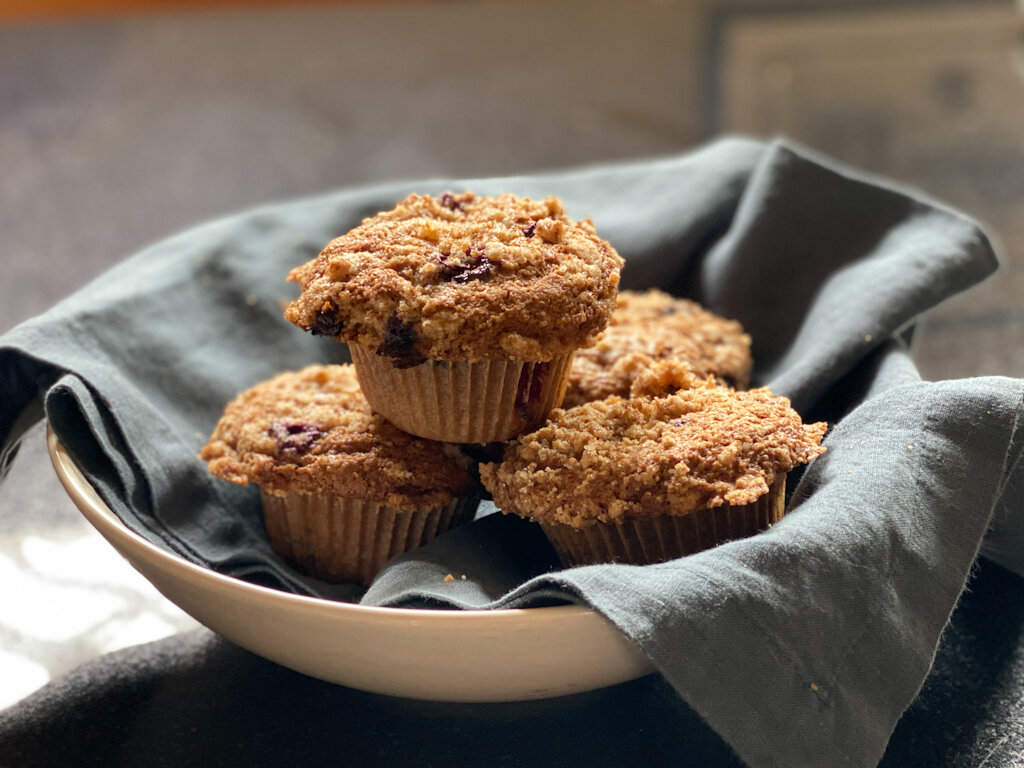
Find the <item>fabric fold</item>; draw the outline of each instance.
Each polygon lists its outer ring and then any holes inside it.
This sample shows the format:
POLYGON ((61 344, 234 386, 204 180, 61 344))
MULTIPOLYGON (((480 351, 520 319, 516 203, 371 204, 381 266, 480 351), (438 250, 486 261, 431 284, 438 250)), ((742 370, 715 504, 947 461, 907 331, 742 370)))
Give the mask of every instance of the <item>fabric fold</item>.
MULTIPOLYGON (((1007 476, 1006 456, 1016 449, 1024 386, 1019 380, 991 378, 939 383, 907 382, 902 350, 895 348, 873 382, 879 391, 842 420, 824 441, 829 450, 810 465, 793 497, 789 515, 767 532, 679 560, 652 566, 592 566, 539 576, 495 601, 466 601, 465 588, 447 600, 444 582, 424 580, 411 589, 388 592, 391 577, 386 572, 363 600, 386 605, 405 605, 419 601, 473 608, 523 607, 562 594, 594 607, 640 645, 673 687, 751 765, 876 765, 900 715, 916 695, 930 667, 939 639, 964 585, 1007 476), (980 467, 975 458, 986 453, 993 460, 980 467)), ((472 571, 458 553, 441 542, 402 557, 390 566, 412 583, 408 573, 472 571)))

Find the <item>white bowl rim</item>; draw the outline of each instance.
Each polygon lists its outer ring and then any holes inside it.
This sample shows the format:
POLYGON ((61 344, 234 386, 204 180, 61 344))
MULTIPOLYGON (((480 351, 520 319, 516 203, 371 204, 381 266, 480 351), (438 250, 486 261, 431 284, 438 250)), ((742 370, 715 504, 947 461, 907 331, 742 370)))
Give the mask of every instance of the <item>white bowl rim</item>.
POLYGON ((422 623, 458 621, 472 623, 485 619, 489 622, 520 621, 528 616, 531 621, 577 621, 588 615, 607 621, 591 608, 576 604, 522 608, 480 609, 457 609, 453 608, 421 609, 362 605, 284 591, 238 579, 192 562, 153 543, 127 526, 106 504, 84 476, 49 424, 47 424, 47 447, 58 477, 76 505, 93 525, 114 533, 150 557, 183 569, 191 575, 234 589, 246 591, 265 598, 293 603, 298 606, 336 613, 342 618, 350 614, 364 620, 374 617, 404 621, 413 618, 422 623))

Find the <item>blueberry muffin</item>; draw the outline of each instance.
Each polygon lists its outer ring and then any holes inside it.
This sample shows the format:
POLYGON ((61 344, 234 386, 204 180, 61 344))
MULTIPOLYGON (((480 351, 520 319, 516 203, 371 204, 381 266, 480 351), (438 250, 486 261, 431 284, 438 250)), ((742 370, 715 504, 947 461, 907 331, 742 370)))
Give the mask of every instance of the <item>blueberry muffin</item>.
POLYGON ((500 441, 538 425, 561 400, 573 352, 592 343, 607 324, 614 308, 622 259, 610 245, 599 237, 590 221, 571 221, 555 197, 540 201, 514 196, 480 197, 468 192, 435 196, 413 194, 329 243, 314 260, 293 270, 287 277, 301 286, 301 295, 287 307, 285 318, 307 331, 348 342, 363 390, 375 410, 409 433, 441 441, 480 444, 500 441))
POLYGON ((690 300, 674 297, 657 289, 641 292, 621 291, 608 327, 593 346, 578 351, 573 359, 562 407, 567 408, 614 395, 628 397, 633 381, 660 360, 678 360, 688 364, 693 373, 701 377, 712 376, 724 384, 741 390, 748 385, 752 366, 751 341, 739 322, 719 317, 690 300))
POLYGON ((296 372, 284 372, 241 393, 229 403, 201 455, 214 475, 241 485, 254 484, 259 486, 268 536, 274 551, 301 570, 328 581, 354 581, 367 584, 389 558, 426 543, 439 533, 472 518, 476 505, 476 486, 468 472, 469 461, 455 448, 406 434, 370 410, 351 365, 310 366, 296 372))
POLYGON ((662 363, 636 381, 629 399, 614 396, 566 410, 557 409, 544 426, 507 444, 502 461, 481 466, 481 479, 501 511, 538 521, 566 566, 600 562, 650 563, 671 559, 761 531, 783 516, 786 473, 820 454, 826 423, 804 424, 786 400, 763 388, 741 392, 689 374, 683 363, 662 363))

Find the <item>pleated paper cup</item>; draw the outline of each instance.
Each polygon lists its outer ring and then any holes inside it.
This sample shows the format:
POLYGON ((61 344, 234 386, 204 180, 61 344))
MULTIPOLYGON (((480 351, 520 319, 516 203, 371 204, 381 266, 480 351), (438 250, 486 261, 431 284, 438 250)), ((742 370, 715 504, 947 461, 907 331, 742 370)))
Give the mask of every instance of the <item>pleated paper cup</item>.
POLYGON ((747 505, 726 505, 696 510, 685 515, 663 515, 606 523, 598 523, 580 528, 562 524, 539 523, 565 567, 612 562, 642 565, 670 560, 707 549, 727 541, 748 537, 766 529, 779 520, 784 515, 785 476, 775 479, 767 493, 755 502, 747 505))
POLYGON ((472 519, 477 505, 477 499, 455 499, 447 505, 413 510, 400 510, 375 502, 336 496, 294 492, 281 496, 261 491, 264 520, 271 546, 277 554, 303 572, 331 582, 357 582, 367 586, 392 557, 427 544, 437 535, 472 519))
POLYGON ((373 350, 352 344, 350 349, 361 388, 373 410, 404 431, 417 436, 444 442, 481 444, 503 441, 539 426, 553 409, 559 405, 564 394, 573 352, 547 362, 481 361, 428 361, 409 368, 397 368, 385 357, 379 356, 373 350))

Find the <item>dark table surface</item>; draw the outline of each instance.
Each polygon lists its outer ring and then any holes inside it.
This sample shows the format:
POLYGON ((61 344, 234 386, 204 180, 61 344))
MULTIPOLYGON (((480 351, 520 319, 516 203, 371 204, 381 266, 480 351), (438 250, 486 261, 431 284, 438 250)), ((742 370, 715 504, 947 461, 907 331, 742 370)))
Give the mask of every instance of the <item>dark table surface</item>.
MULTIPOLYGON (((720 133, 782 134, 849 163, 920 188, 983 221, 1000 248, 1000 276, 934 310, 915 335, 915 358, 926 379, 996 374, 1024 377, 1024 216, 1024 87, 1019 14, 1010 2, 875 3, 585 2, 445 2, 320 5, 0 25, 0 333, 47 308, 133 251, 195 223, 262 203, 385 179, 513 174, 684 151, 720 133)), ((471 707, 391 700, 310 681, 217 640, 153 591, 81 519, 54 476, 37 426, 0 491, 0 610, 0 708, 82 664, 131 663, 132 649, 107 658, 105 652, 175 633, 199 676, 212 665, 258 684, 280 686, 286 700, 322 703, 307 720, 284 705, 271 707, 279 723, 308 738, 339 714, 356 711, 345 744, 353 763, 475 764, 471 756, 503 765, 660 763, 729 764, 723 745, 655 678, 552 702, 471 707), (389 721, 386 740, 371 724, 389 721)), ((894 735, 884 765, 1024 766, 1024 585, 1019 578, 983 561, 940 646, 934 672, 894 735)), ((108 716, 95 715, 93 747, 118 733, 110 713, 144 711, 139 728, 163 716, 182 734, 202 732, 205 739, 178 739, 177 765, 198 759, 200 743, 226 765, 241 755, 264 765, 256 747, 228 750, 253 734, 245 716, 217 736, 205 732, 239 707, 255 718, 254 705, 230 695, 188 718, 173 714, 173 696, 113 687, 104 693, 108 716)), ((61 713, 42 713, 22 739, 44 740, 61 713)), ((307 758, 327 758, 311 746, 307 758)))

